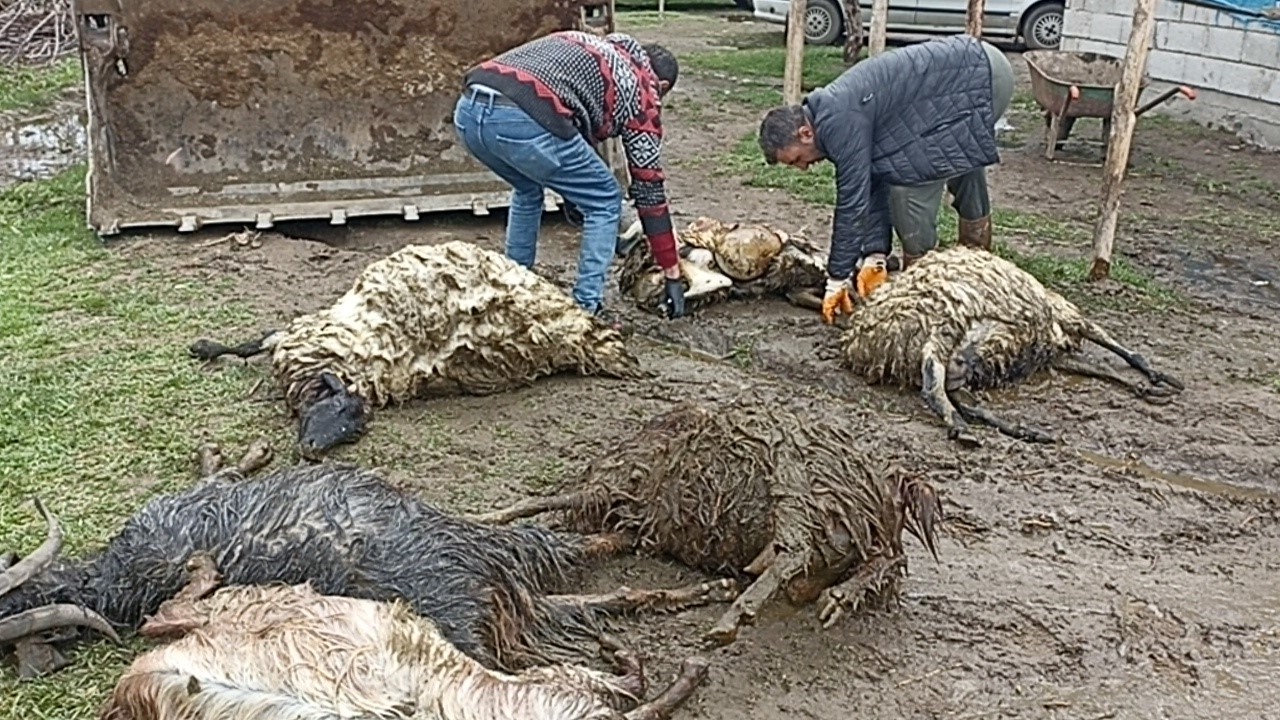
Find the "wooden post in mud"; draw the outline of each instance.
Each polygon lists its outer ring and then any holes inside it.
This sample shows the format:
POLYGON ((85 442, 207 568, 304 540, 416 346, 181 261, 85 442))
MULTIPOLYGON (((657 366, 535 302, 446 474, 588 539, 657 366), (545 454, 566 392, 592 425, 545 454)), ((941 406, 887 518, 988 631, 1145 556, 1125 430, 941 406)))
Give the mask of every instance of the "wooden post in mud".
POLYGON ((1101 280, 1109 276, 1121 196, 1136 122, 1135 109, 1152 39, 1155 19, 1155 0, 1135 0, 1135 10, 1120 79, 1116 87, 1105 162, 1101 205, 1093 239, 1090 280, 1101 280))
POLYGON ((794 105, 800 102, 802 90, 802 75, 804 56, 805 35, 804 31, 807 6, 806 0, 791 0, 789 11, 783 84, 783 104, 794 105))
POLYGON ((884 52, 886 44, 888 0, 873 0, 869 30, 868 51, 869 58, 884 52))
POLYGON ((966 33, 976 38, 981 39, 982 35, 983 21, 983 15, 985 11, 985 0, 968 0, 967 6, 966 23, 966 33))
POLYGON ((857 62, 863 46, 863 29, 860 4, 859 0, 842 0, 842 8, 846 32, 845 33, 846 38, 843 50, 843 60, 846 65, 851 65, 857 62))

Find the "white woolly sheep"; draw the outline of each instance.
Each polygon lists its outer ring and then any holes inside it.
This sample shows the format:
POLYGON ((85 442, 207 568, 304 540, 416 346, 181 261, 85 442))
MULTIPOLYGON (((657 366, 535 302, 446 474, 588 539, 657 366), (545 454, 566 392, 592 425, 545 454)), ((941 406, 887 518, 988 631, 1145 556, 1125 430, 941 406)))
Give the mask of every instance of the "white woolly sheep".
POLYGON ((871 294, 854 312, 842 339, 842 363, 869 382, 918 386, 926 403, 949 427, 949 436, 968 445, 980 443, 967 429, 966 420, 987 424, 1014 438, 1053 443, 1056 438, 1037 430, 1005 423, 974 403, 965 402, 957 394, 963 389, 980 390, 1012 385, 1048 367, 1120 384, 1146 400, 1164 400, 1185 387, 1178 379, 1153 370, 1143 357, 1118 344, 1105 330, 1083 316, 1078 308, 1016 265, 992 253, 959 245, 932 251, 871 294), (1116 354, 1149 378, 1150 386, 1130 382, 1112 370, 1077 355, 1086 339, 1116 354))
POLYGON ((675 683, 652 702, 624 714, 623 708, 634 707, 647 690, 643 670, 638 658, 618 647, 613 659, 624 674, 614 675, 575 665, 540 666, 514 675, 489 670, 454 647, 430 619, 415 614, 406 603, 321 595, 308 585, 227 586, 205 597, 219 582, 214 562, 206 555, 193 558, 191 582, 139 630, 150 637, 176 636, 181 638, 137 657, 118 682, 99 714, 100 720, 140 720, 144 718, 186 718, 190 720, 264 720, 308 718, 392 718, 431 720, 493 720, 500 717, 533 720, 663 720, 686 701, 706 676, 708 665, 702 658, 687 658, 675 683))
POLYGON ((581 309, 555 285, 502 255, 465 242, 455 241, 437 245, 409 245, 367 266, 348 291, 328 308, 295 318, 286 329, 234 348, 207 340, 195 342, 189 352, 198 359, 211 360, 226 353, 246 357, 271 349, 274 372, 293 414, 299 418, 299 452, 311 459, 339 444, 357 441, 366 431, 369 409, 402 403, 414 398, 454 393, 491 394, 530 384, 537 378, 565 372, 631 379, 645 375, 620 333, 581 309))
MULTIPOLYGON (((751 299, 780 295, 798 306, 819 310, 825 277, 825 256, 804 239, 762 224, 726 223, 714 218, 698 217, 679 234, 682 257, 680 266, 685 288, 686 306, 691 312, 728 299, 751 299)), ((646 243, 636 241, 626 253, 617 275, 620 290, 641 308, 654 313, 661 313, 662 275, 646 243)))

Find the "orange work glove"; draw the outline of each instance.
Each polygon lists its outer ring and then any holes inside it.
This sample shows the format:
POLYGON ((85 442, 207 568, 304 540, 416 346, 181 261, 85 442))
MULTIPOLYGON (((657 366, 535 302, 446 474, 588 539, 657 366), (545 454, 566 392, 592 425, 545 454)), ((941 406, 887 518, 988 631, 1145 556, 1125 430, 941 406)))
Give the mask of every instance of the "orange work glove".
POLYGON ((877 288, 888 280, 887 260, 884 254, 876 253, 863 258, 861 265, 856 278, 857 290, 859 296, 865 299, 877 288))
POLYGON ((853 303, 850 295, 851 287, 848 279, 839 280, 828 278, 822 308, 822 319, 827 324, 832 324, 838 312, 842 312, 847 315, 853 313, 853 303))

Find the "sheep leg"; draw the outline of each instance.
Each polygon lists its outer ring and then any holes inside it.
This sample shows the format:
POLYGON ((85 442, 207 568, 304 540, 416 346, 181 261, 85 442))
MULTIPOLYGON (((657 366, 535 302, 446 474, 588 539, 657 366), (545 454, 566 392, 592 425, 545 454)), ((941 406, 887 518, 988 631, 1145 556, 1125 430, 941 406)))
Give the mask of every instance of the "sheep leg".
POLYGON ((1184 384, 1176 378, 1153 369, 1142 355, 1132 351, 1116 342, 1108 333, 1099 326, 1086 320, 1084 337, 1121 357, 1128 364, 1143 374, 1155 385, 1164 385, 1180 391, 1185 389, 1184 384))
POLYGON ((553 511, 574 509, 583 505, 589 496, 585 493, 580 492, 549 496, 529 498, 504 508, 484 513, 462 516, 472 523, 495 525, 508 524, 517 519, 522 519, 553 511))
POLYGON ((838 584, 825 589, 821 595, 818 618, 823 624, 824 629, 832 627, 837 621, 847 613, 856 611, 868 592, 882 588, 892 576, 890 574, 905 565, 905 556, 890 558, 881 556, 871 560, 852 577, 838 584))
POLYGON ((686 659, 682 664, 681 670, 675 681, 656 698, 622 715, 627 720, 669 720, 676 710, 683 705, 706 679, 709 669, 709 663, 706 659, 695 656, 686 659))
POLYGON ((1000 419, 990 412, 976 403, 965 403, 957 396, 958 392, 948 394, 951 401, 963 416, 972 422, 978 422, 991 426, 1003 434, 1018 440, 1049 444, 1053 444, 1058 442, 1056 437, 1037 429, 1019 424, 1009 423, 1000 419))
POLYGON ((220 449, 216 444, 210 443, 205 443, 199 447, 196 454, 198 467, 198 475, 199 479, 205 479, 210 477, 217 473, 223 466, 224 460, 220 449))
POLYGON ((946 389, 947 375, 947 367, 936 354, 926 349, 922 367, 922 382, 920 394, 927 406, 949 426, 948 437, 964 446, 974 448, 981 446, 981 441, 970 430, 961 415, 953 405, 946 389))
POLYGON ((237 463, 235 468, 238 473, 246 477, 253 474, 270 464, 273 458, 273 450, 268 440, 264 437, 259 437, 253 441, 237 463))
POLYGON ((732 606, 704 636, 705 640, 718 645, 726 645, 735 641, 741 625, 752 623, 759 611, 778 591, 784 583, 804 569, 805 559, 803 555, 790 552, 779 552, 766 570, 744 591, 737 597, 732 606))
POLYGON ((598 611, 617 614, 629 612, 656 611, 669 612, 721 602, 729 602, 737 596, 737 585, 734 580, 726 578, 672 589, 634 589, 622 587, 610 593, 601 594, 551 595, 545 599, 552 604, 591 608, 598 611))
POLYGON ((1094 363, 1084 358, 1068 356, 1056 359, 1052 365, 1056 370, 1110 382, 1128 390, 1140 399, 1159 403, 1168 402, 1178 390, 1162 385, 1144 385, 1128 380, 1109 368, 1094 363))
POLYGON ((791 304, 805 309, 816 310, 821 310, 822 304, 822 298, 810 290, 805 289, 791 290, 786 294, 786 298, 791 304))
POLYGON ((253 357, 274 347, 278 331, 266 331, 261 338, 233 346, 229 346, 207 339, 201 339, 192 344, 189 348, 189 353, 193 358, 204 361, 211 361, 228 354, 243 358, 253 357))
POLYGON ((138 631, 140 635, 148 637, 160 637, 168 635, 179 635, 207 623, 207 616, 197 610, 194 604, 212 592, 221 584, 221 576, 211 555, 205 552, 198 552, 191 555, 186 562, 187 582, 173 597, 163 602, 155 614, 147 618, 138 631))

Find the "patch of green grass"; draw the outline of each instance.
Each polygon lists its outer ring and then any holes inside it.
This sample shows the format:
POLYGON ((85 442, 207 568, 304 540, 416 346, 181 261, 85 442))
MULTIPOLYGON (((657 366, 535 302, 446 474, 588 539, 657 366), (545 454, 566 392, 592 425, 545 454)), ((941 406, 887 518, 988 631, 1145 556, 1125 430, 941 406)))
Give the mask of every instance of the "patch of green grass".
MULTIPOLYGON (((46 531, 30 500, 39 495, 64 527, 64 555, 79 555, 101 546, 149 496, 189 484, 193 476, 192 453, 206 431, 231 454, 240 452, 252 437, 265 432, 276 442, 288 433, 276 407, 244 401, 262 371, 243 366, 207 373, 185 355, 188 343, 203 333, 244 332, 255 320, 247 311, 218 297, 222 288, 176 281, 142 261, 119 258, 84 228, 84 166, 77 166, 47 181, 19 184, 0 193, 0 425, 0 549, 28 553, 40 543, 46 531)), ((16 718, 91 719, 135 648, 116 649, 99 640, 71 653, 72 666, 42 681, 18 681, 9 667, 0 671, 0 716, 16 718)))
POLYGON ((53 103, 59 93, 80 83, 82 79, 81 66, 78 57, 70 57, 45 65, 31 67, 8 65, 0 67, 0 112, 19 110, 34 112, 41 110, 53 103))
MULTIPOLYGON (((690 69, 706 73, 717 73, 741 80, 753 80, 780 87, 784 72, 786 51, 784 46, 744 48, 689 53, 681 57, 682 64, 690 69)), ((806 47, 801 79, 802 89, 807 91, 830 83, 848 68, 843 61, 842 49, 838 47, 806 47)))
MULTIPOLYGON (((806 172, 787 166, 768 166, 759 149, 757 137, 754 132, 741 139, 728 156, 718 172, 742 177, 745 185, 786 191, 795 198, 817 205, 834 207, 836 199, 834 166, 829 161, 812 166, 806 172)), ((1016 234, 1031 236, 1037 240, 1077 248, 1087 246, 1089 229, 1040 214, 1000 208, 992 212, 993 234, 997 236, 1016 234)), ((1000 240, 995 240, 995 252, 1018 265, 1043 283, 1061 290, 1075 290, 1087 281, 1090 262, 1087 258, 1069 259, 1046 254, 1029 254, 1018 251, 1000 240)), ((1174 293, 1117 257, 1111 268, 1111 278, 1136 290, 1158 305, 1164 305, 1177 299, 1174 293)), ((939 245, 945 247, 954 243, 957 229, 954 213, 942 212, 939 217, 939 245)))

